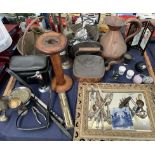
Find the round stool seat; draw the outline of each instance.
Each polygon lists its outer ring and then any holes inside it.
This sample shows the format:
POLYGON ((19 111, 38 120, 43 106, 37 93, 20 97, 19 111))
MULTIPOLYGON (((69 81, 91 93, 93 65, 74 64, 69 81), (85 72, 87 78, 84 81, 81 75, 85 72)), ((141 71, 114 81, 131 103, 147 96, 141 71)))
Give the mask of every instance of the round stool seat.
POLYGON ((70 89, 72 85, 72 79, 64 74, 62 68, 61 59, 59 53, 63 51, 66 48, 67 44, 67 39, 63 34, 51 31, 52 32, 49 32, 45 33, 38 37, 37 41, 36 42, 36 48, 42 52, 43 54, 50 55, 51 63, 52 63, 55 75, 55 76, 51 82, 52 89, 57 92, 64 92, 70 89))
POLYGON ((59 53, 64 50, 67 44, 67 39, 63 34, 52 31, 50 32, 45 33, 40 36, 39 37, 36 42, 36 46, 38 50, 39 49, 43 54, 50 55, 54 54, 59 53))

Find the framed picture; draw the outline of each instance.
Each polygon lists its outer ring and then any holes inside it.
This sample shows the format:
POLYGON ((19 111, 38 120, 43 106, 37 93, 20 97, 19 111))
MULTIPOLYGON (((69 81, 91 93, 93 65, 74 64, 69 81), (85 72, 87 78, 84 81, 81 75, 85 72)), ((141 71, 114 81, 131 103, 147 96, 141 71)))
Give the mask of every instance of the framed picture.
MULTIPOLYGON (((142 54, 144 54, 144 52, 149 41, 154 31, 154 27, 150 21, 148 20, 146 21, 142 21, 142 27, 140 32, 136 35, 127 43, 128 47, 130 47, 138 49, 141 53, 142 54)), ((131 24, 129 28, 129 30, 127 36, 128 36, 134 32, 135 32, 136 28, 134 24, 131 24)))
POLYGON ((104 84, 92 83, 94 84, 88 83, 80 83, 78 90, 78 95, 76 111, 76 115, 74 135, 74 140, 155 140, 155 106, 154 102, 155 100, 155 96, 154 92, 155 92, 153 85, 149 85, 121 84, 104 84))

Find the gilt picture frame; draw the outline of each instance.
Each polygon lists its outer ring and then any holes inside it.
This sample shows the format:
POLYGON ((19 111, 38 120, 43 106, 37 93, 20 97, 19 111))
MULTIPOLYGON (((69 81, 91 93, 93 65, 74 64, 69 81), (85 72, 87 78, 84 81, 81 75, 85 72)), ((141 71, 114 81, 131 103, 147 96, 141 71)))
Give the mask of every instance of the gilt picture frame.
POLYGON ((79 83, 78 92, 75 123, 74 136, 73 140, 81 140, 79 141, 86 140, 155 140, 155 90, 154 85, 143 84, 139 85, 135 84, 113 84, 91 83, 79 83))

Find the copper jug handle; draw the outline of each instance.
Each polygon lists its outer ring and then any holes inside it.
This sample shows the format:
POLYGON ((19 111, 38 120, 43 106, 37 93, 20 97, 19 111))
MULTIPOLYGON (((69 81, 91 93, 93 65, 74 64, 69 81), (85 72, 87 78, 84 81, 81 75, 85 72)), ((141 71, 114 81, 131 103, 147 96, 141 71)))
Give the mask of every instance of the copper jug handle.
POLYGON ((132 23, 137 25, 137 28, 135 32, 125 38, 125 42, 127 42, 137 34, 139 33, 142 27, 142 22, 141 24, 140 20, 132 18, 130 18, 126 20, 126 26, 128 23, 132 23))

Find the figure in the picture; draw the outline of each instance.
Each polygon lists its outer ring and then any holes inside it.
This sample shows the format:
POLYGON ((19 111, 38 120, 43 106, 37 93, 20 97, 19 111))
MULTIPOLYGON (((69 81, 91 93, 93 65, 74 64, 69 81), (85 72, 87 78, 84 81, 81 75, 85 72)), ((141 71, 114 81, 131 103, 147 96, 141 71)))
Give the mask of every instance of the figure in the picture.
POLYGON ((112 125, 113 129, 131 129, 133 126, 133 124, 129 108, 127 107, 123 107, 125 108, 114 108, 111 113, 112 121, 112 125))
MULTIPOLYGON (((105 121, 103 119, 105 116, 104 110, 102 106, 101 108, 101 103, 102 105, 101 100, 99 93, 100 92, 95 92, 96 94, 96 99, 93 100, 94 102, 91 107, 90 111, 88 115, 88 117, 92 122, 92 127, 95 121, 96 123, 96 128, 100 128, 99 127, 100 122, 102 125, 102 129, 103 127, 102 121, 105 121), (95 114, 100 110, 98 109, 102 109, 102 111, 98 113, 98 115, 95 114)), ((91 96, 92 97, 93 97, 92 93, 91 96)))
POLYGON ((96 100, 92 106, 91 108, 92 108, 88 114, 88 118, 91 122, 91 128, 94 124, 95 122, 96 126, 94 127, 99 128, 100 123, 101 125, 102 130, 104 127, 104 121, 108 121, 106 122, 111 123, 111 118, 110 114, 109 105, 111 103, 113 96, 113 94, 111 93, 107 93, 104 98, 102 97, 101 97, 100 93, 103 93, 98 91, 96 93, 96 100), (106 105, 106 109, 105 111, 105 107, 106 105))
POLYGON ((138 94, 136 100, 136 102, 131 96, 124 98, 120 99, 120 101, 119 108, 128 107, 129 107, 129 109, 131 112, 132 116, 136 115, 135 114, 139 117, 141 118, 145 118, 147 115, 147 114, 143 107, 144 107, 144 101, 142 99, 142 94, 138 94), (134 104, 134 106, 132 109, 129 104, 130 103, 134 104))
POLYGON ((140 119, 145 119, 147 116, 147 112, 145 109, 145 101, 142 93, 135 93, 137 94, 131 93, 123 93, 119 95, 118 93, 108 92, 103 91, 105 90, 91 88, 92 89, 89 94, 89 102, 88 121, 89 121, 88 125, 90 129, 113 130, 133 130, 135 125, 132 125, 136 122, 134 118, 138 117, 140 119))
POLYGON ((147 113, 144 109, 144 101, 142 99, 142 94, 138 94, 138 95, 136 99, 136 103, 134 100, 135 104, 135 107, 134 105, 133 110, 137 116, 143 119, 147 117, 147 113))
POLYGON ((120 101, 119 108, 128 107, 129 107, 129 103, 132 98, 131 96, 130 96, 126 98, 122 98, 120 101))

